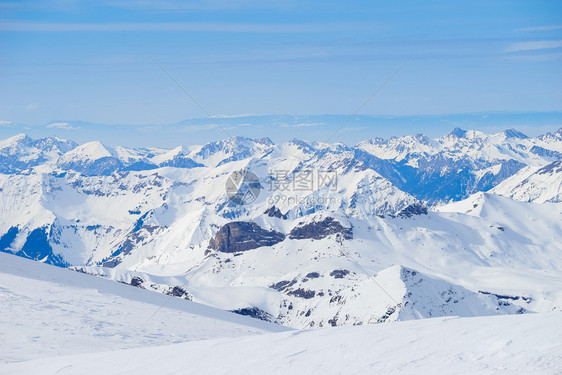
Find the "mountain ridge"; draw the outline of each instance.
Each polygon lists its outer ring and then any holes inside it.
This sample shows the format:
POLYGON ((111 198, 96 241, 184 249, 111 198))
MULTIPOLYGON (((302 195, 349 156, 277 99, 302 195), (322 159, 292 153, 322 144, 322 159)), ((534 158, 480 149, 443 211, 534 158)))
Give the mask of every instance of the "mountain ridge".
MULTIPOLYGON (((0 143, 0 157, 26 163, 0 173, 0 246, 0 250, 60 266, 115 268, 128 284, 133 279, 123 274, 141 272, 143 280, 161 277, 173 279, 156 282, 156 291, 167 292, 178 286, 177 294, 218 308, 264 317, 289 326, 360 324, 363 320, 382 321, 393 305, 369 278, 396 265, 456 286, 456 294, 470 293, 471 305, 481 304, 482 290, 500 302, 494 295, 514 297, 513 308, 498 304, 503 312, 558 310, 562 305, 556 273, 560 268, 560 194, 541 187, 561 181, 556 156, 562 144, 555 135, 527 138, 512 130, 490 135, 461 128, 434 141, 422 135, 366 141, 354 146, 294 140, 275 145, 270 139, 232 138, 197 147, 172 149, 107 147, 98 142, 82 145, 52 139, 56 147, 42 159, 32 158, 49 142, 21 136, 0 143), (242 169, 255 175, 250 204, 239 205, 230 199, 227 187, 242 169), (351 300, 369 295, 386 302, 368 317, 351 300), (249 238, 231 228, 243 228, 245 222, 253 234, 249 238), (535 146, 551 151, 537 154, 535 146)), ((437 294, 427 311, 452 311, 439 309, 441 288, 418 291, 437 294)), ((393 298, 399 302, 404 297, 396 293, 393 298)), ((478 315, 484 310, 466 308, 478 315)))

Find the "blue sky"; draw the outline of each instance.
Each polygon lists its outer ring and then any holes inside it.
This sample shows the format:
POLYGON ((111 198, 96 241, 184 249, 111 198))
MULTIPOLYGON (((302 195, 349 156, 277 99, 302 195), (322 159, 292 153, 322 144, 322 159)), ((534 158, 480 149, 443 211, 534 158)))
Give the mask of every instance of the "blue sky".
MULTIPOLYGON (((522 112, 529 113, 562 111, 562 3, 558 1, 355 1, 341 2, 222 0, 179 1, 117 0, 83 1, 63 0, 0 1, 0 121, 37 126, 53 123, 84 121, 74 129, 84 130, 88 123, 162 125, 205 116, 150 59, 155 58, 212 115, 273 114, 296 115, 351 114, 411 56, 409 63, 361 110, 360 114, 403 116, 498 112, 522 112)), ((403 132, 407 128, 374 126, 355 126, 357 133, 343 132, 333 141, 345 141, 403 132)), ((176 143, 201 142, 226 136, 211 124, 206 128, 199 127, 176 143)), ((304 128, 272 127, 268 130, 273 140, 300 136, 304 128)), ((537 131, 560 125, 560 115, 549 122, 534 123, 530 114, 528 124, 517 124, 531 130, 535 124, 537 131)), ((408 128, 408 133, 437 132, 425 120, 419 129, 408 128)), ((247 127, 229 130, 234 135, 253 135, 247 127)))

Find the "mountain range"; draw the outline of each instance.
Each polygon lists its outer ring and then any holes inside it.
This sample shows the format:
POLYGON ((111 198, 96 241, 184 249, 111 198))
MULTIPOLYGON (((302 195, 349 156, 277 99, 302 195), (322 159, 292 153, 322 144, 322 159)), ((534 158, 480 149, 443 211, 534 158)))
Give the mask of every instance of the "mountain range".
POLYGON ((353 325, 444 316, 471 316, 553 311, 562 309, 562 164, 562 129, 533 138, 511 129, 495 134, 459 129, 434 140, 420 134, 390 139, 372 138, 352 146, 297 140, 276 144, 268 138, 235 137, 198 146, 171 149, 111 147, 96 141, 82 144, 53 137, 34 140, 24 134, 0 141, 0 251, 106 278, 295 328, 353 325), (243 196, 248 205, 232 199, 232 185, 235 197, 243 196), (246 180, 249 171, 255 180, 246 180))

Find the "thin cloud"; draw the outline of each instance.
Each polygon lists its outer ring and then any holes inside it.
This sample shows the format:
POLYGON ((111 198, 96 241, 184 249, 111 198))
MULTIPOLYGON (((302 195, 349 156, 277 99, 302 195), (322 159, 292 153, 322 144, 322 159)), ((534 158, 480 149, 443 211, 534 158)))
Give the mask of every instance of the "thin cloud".
POLYGON ((219 114, 220 115, 216 115, 212 116, 215 118, 228 119, 233 119, 247 117, 257 116, 258 115, 250 114, 239 114, 235 115, 219 114))
MULTIPOLYGON (((211 124, 192 125, 184 126, 180 128, 177 129, 178 131, 183 132, 189 132, 198 131, 211 130, 219 128, 219 126, 213 123, 209 123, 211 124)), ((222 126, 223 129, 231 130, 235 130, 237 128, 235 127, 229 126, 231 127, 222 126)))
POLYGON ((138 31, 180 31, 203 32, 227 32, 250 33, 307 33, 334 32, 348 30, 356 30, 362 26, 347 24, 268 24, 246 23, 203 23, 199 22, 175 23, 68 23, 47 23, 25 22, 4 22, 0 24, 0 31, 23 32, 78 32, 82 31, 89 32, 115 32, 138 31))
POLYGON ((51 128, 67 130, 75 130, 82 129, 79 127, 75 127, 70 124, 71 123, 65 122, 56 122, 58 123, 53 123, 49 124, 45 127, 50 128, 51 128))
POLYGON ((366 126, 360 126, 356 127, 347 127, 341 130, 344 131, 349 131, 351 132, 363 130, 367 128, 366 126))
POLYGON ((522 28, 515 30, 518 31, 523 32, 542 31, 546 31, 557 30, 562 29, 562 25, 556 25, 552 26, 548 26, 528 27, 522 28))
POLYGON ((289 128, 310 127, 326 125, 323 123, 306 123, 288 124, 284 123, 280 125, 280 127, 289 128))
POLYGON ((115 1, 108 1, 107 4, 111 6, 133 9, 139 9, 147 11, 180 11, 203 10, 228 10, 246 8, 266 7, 271 8, 287 8, 292 1, 266 0, 198 0, 194 1, 174 0, 161 0, 157 1, 145 0, 132 0, 124 1, 119 0, 115 1))
POLYGON ((552 40, 548 41, 537 41, 521 42, 510 44, 505 50, 505 52, 518 52, 539 50, 548 49, 553 49, 562 47, 562 40, 552 40))
POLYGON ((529 62, 539 62, 552 61, 562 59, 562 52, 551 52, 550 53, 546 53, 524 54, 514 54, 508 57, 509 59, 529 62))

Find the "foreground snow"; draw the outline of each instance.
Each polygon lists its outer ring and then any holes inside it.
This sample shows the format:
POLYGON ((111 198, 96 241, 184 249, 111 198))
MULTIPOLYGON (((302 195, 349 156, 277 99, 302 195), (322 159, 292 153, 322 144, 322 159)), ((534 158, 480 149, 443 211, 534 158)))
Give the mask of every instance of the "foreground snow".
POLYGON ((517 373, 558 374, 562 372, 562 313, 466 318, 441 318, 363 326, 333 328, 260 335, 248 337, 200 341, 157 347, 85 354, 0 365, 0 372, 7 374, 36 374, 39 368, 43 374, 91 374, 106 373, 119 374, 236 373, 314 373, 321 374, 344 373, 478 374, 498 374, 513 371, 517 373))
POLYGON ((391 323, 311 330, 289 331, 283 327, 219 310, 195 303, 14 256, 0 253, 0 370, 1 374, 51 374, 146 373, 163 374, 188 373, 376 373, 503 373, 514 369, 521 373, 539 373, 556 374, 562 372, 562 313, 507 315, 467 318, 447 317, 391 323))
POLYGON ((232 337, 286 330, 286 328, 202 305, 79 273, 11 255, 0 253, 0 304, 2 308, 0 316, 0 362, 18 361, 50 356, 155 345, 160 345, 222 337, 232 337))

